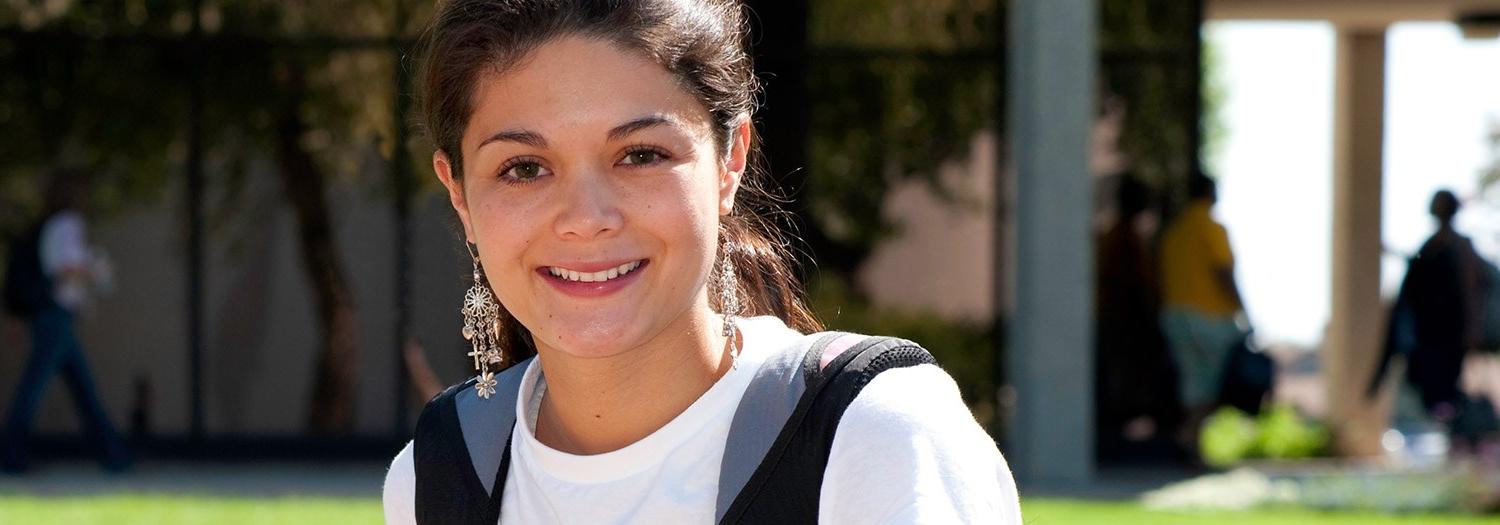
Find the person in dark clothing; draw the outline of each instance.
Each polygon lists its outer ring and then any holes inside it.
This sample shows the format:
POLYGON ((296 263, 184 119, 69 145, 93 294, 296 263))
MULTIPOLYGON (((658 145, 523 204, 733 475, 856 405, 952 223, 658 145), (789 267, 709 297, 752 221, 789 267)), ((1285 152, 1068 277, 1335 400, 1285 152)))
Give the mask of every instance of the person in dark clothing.
POLYGON ((1108 456, 1113 448, 1124 441, 1145 441, 1174 425, 1179 416, 1175 370, 1157 322, 1160 308, 1155 260, 1147 232, 1141 232, 1140 223, 1150 205, 1150 189, 1131 173, 1121 174, 1116 193, 1117 220, 1097 238, 1096 294, 1097 318, 1096 361, 1096 416, 1101 456, 1108 456))
POLYGON ((1438 230, 1425 242, 1411 262, 1401 290, 1410 319, 1412 348, 1408 357, 1408 378, 1416 389, 1429 413, 1442 422, 1450 419, 1465 396, 1458 387, 1465 354, 1476 346, 1479 333, 1481 261, 1470 240, 1455 230, 1453 220, 1460 207, 1459 200, 1448 190, 1436 192, 1432 200, 1431 212, 1438 222, 1438 230))

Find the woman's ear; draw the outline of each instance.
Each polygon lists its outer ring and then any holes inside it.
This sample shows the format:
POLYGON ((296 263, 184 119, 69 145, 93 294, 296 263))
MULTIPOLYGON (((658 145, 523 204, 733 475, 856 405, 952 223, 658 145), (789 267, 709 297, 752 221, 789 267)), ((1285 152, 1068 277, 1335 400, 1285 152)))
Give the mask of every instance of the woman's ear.
POLYGON ((450 198, 450 202, 460 219, 463 226, 466 242, 473 243, 475 238, 471 224, 469 209, 465 197, 461 175, 456 178, 453 172, 453 166, 447 154, 443 150, 438 150, 433 153, 433 168, 438 177, 447 190, 450 198))
POLYGON ((721 215, 729 215, 733 210, 735 198, 742 179, 748 167, 748 157, 753 131, 753 126, 748 115, 741 115, 740 123, 732 132, 724 168, 721 176, 720 189, 719 211, 721 215))

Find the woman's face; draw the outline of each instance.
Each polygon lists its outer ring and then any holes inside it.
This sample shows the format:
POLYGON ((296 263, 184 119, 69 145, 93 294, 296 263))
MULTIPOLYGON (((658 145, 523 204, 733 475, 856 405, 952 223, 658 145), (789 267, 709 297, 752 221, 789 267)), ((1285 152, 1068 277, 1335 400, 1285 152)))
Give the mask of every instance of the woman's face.
POLYGON ((705 284, 715 257, 719 219, 731 210, 749 141, 749 123, 738 128, 728 150, 715 146, 709 112, 667 71, 649 59, 598 40, 567 36, 542 45, 528 58, 502 74, 480 75, 475 86, 471 117, 462 137, 463 178, 455 181, 445 154, 434 154, 434 168, 447 187, 469 241, 477 244, 485 273, 504 307, 532 332, 539 349, 583 357, 610 356, 663 337, 681 337, 682 331, 710 317, 705 284))

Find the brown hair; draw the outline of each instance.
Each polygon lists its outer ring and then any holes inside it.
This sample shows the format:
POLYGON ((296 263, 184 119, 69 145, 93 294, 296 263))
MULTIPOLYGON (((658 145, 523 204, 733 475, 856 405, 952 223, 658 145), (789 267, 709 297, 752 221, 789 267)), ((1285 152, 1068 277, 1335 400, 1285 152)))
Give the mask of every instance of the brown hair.
MULTIPOLYGON (((739 0, 451 0, 441 4, 423 37, 419 93, 426 129, 437 148, 448 155, 455 179, 463 176, 463 163, 460 142, 473 110, 473 94, 480 74, 507 71, 544 43, 569 34, 596 38, 647 56, 677 77, 683 87, 703 104, 711 116, 718 153, 726 155, 735 129, 755 110, 758 86, 745 45, 748 29, 739 0)), ((742 179, 733 212, 721 222, 720 257, 729 257, 735 269, 744 316, 774 315, 801 332, 821 331, 821 326, 805 305, 801 286, 791 267, 790 246, 770 217, 784 217, 775 199, 761 184, 762 170, 755 161, 742 179)), ((509 363, 531 355, 535 349, 528 330, 502 309, 502 341, 509 363)), ((711 307, 722 312, 715 278, 709 278, 711 307)), ((750 158, 759 160, 756 141, 751 142, 750 158)))

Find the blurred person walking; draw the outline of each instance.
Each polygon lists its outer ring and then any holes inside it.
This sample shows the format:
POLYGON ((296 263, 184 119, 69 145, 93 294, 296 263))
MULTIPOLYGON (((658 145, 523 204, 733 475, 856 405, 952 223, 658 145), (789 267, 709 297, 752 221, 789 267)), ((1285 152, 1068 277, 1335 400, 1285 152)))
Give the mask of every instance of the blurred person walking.
POLYGON ((1430 212, 1438 224, 1437 230, 1410 260, 1395 310, 1393 324, 1403 322, 1409 333, 1406 337, 1407 347, 1404 352, 1386 352, 1407 354, 1407 378, 1416 389, 1427 412, 1441 423, 1451 423, 1467 403, 1459 384, 1465 355, 1480 345, 1482 307, 1486 285, 1485 264, 1474 248, 1471 240, 1457 231, 1452 223, 1462 204, 1450 190, 1439 190, 1432 198, 1430 212))
POLYGON ((1189 180, 1189 203, 1165 230, 1160 243, 1161 276, 1163 308, 1160 323, 1178 370, 1180 400, 1187 413, 1177 439, 1191 450, 1199 425, 1216 406, 1233 349, 1246 336, 1236 321, 1243 309, 1240 293, 1234 279, 1234 258, 1226 229, 1212 217, 1212 209, 1217 201, 1217 189, 1214 181, 1202 173, 1195 173, 1189 180))
POLYGON ((1142 442, 1173 426, 1179 418, 1177 382, 1171 357, 1167 352, 1158 321, 1160 314, 1160 297, 1155 255, 1152 251, 1153 224, 1147 221, 1152 191, 1132 173, 1120 174, 1115 196, 1116 218, 1097 238, 1096 294, 1097 319, 1096 358, 1096 419, 1101 457, 1114 455, 1125 442, 1142 442))
POLYGON ((80 172, 65 169, 55 172, 48 188, 45 213, 37 223, 11 245, 5 277, 5 303, 7 311, 29 323, 32 348, 5 420, 3 449, 0 453, 0 467, 9 472, 22 472, 28 467, 27 446, 34 418, 47 384, 55 373, 62 372, 87 433, 100 447, 102 465, 111 472, 127 469, 130 462, 128 451, 114 430, 100 401, 75 330, 75 318, 88 301, 91 287, 108 287, 111 272, 103 258, 95 255, 87 243, 85 218, 81 210, 87 183, 80 172))

